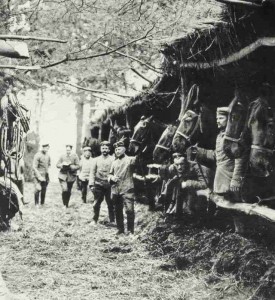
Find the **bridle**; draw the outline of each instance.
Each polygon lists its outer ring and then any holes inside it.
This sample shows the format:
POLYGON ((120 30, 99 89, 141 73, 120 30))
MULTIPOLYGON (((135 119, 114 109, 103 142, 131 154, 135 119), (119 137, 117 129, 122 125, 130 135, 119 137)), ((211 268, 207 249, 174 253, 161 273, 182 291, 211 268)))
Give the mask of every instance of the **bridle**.
POLYGON ((198 114, 191 110, 188 110, 184 115, 181 120, 180 124, 181 124, 183 120, 191 116, 193 117, 197 117, 197 120, 195 125, 193 129, 189 135, 186 134, 180 131, 179 128, 177 130, 175 134, 175 136, 178 135, 182 136, 184 138, 190 143, 191 140, 200 125, 201 119, 201 113, 198 114), (189 113, 189 114, 187 117, 186 114, 189 113))
POLYGON ((160 148, 165 150, 169 152, 172 150, 170 149, 172 148, 168 147, 158 144, 157 143, 155 147, 158 148, 160 148))
MULTIPOLYGON (((243 143, 245 133, 246 129, 246 125, 247 123, 249 118, 250 112, 251 107, 249 105, 249 108, 247 112, 246 117, 244 124, 244 128, 242 132, 241 133, 239 138, 234 138, 230 136, 225 132, 224 139, 230 141, 240 144, 243 143)), ((228 122, 230 119, 230 115, 232 112, 233 106, 232 106, 228 114, 228 122)), ((237 103, 243 107, 245 106, 240 102, 237 101, 237 103)))

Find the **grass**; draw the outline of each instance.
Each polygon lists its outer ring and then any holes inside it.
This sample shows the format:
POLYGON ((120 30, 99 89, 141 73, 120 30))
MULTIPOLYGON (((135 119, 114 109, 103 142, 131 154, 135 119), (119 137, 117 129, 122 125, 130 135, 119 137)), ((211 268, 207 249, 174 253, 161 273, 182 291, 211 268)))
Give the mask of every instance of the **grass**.
POLYGON ((148 228, 154 226, 157 215, 147 212, 147 207, 137 204, 137 234, 135 239, 125 236, 117 238, 115 233, 117 229, 103 225, 106 220, 107 210, 104 203, 101 214, 100 223, 97 227, 92 227, 89 223, 92 217, 92 203, 82 204, 79 191, 74 190, 69 210, 64 210, 61 203, 60 186, 52 182, 48 189, 45 207, 39 209, 35 208, 33 202, 33 189, 32 184, 26 184, 26 200, 30 202, 24 209, 23 223, 19 230, 0 234, 1 241, 0 258, 2 260, 1 271, 8 286, 13 293, 23 293, 31 299, 47 300, 54 299, 58 300, 113 299, 127 300, 148 299, 156 300, 211 299, 248 299, 249 291, 243 290, 241 294, 238 287, 234 286, 230 277, 224 277, 220 283, 215 285, 207 285, 204 279, 208 275, 202 270, 195 273, 189 270, 165 270, 161 267, 167 263, 167 256, 152 257, 146 249, 146 245, 139 240, 148 228))

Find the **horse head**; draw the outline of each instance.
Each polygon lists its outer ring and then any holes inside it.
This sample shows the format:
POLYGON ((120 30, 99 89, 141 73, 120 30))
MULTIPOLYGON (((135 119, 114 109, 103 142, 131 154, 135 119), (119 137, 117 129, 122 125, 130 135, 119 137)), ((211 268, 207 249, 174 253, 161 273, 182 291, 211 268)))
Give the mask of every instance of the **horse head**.
POLYGON ((177 122, 174 124, 168 125, 166 129, 163 132, 158 142, 155 147, 153 154, 153 160, 157 163, 163 163, 167 160, 168 160, 172 151, 172 142, 175 134, 178 127, 179 121, 175 121, 177 122))
POLYGON ((259 98, 251 103, 249 117, 247 125, 251 140, 250 165, 251 172, 258 177, 266 177, 270 176, 273 171, 274 154, 275 140, 275 125, 274 114, 271 108, 268 104, 267 100, 263 98, 259 98))
POLYGON ((190 89, 187 96, 186 101, 183 102, 181 111, 181 115, 179 118, 180 122, 178 127, 176 131, 172 143, 173 151, 182 153, 192 144, 191 140, 196 139, 196 135, 197 135, 200 123, 201 105, 199 102, 199 87, 194 84, 190 89))
POLYGON ((224 144, 223 148, 225 153, 231 158, 238 158, 242 156, 245 150, 247 150, 247 143, 245 140, 246 134, 246 124, 248 113, 248 106, 236 95, 231 102, 228 108, 229 108, 227 124, 225 131, 224 144))
POLYGON ((131 137, 129 146, 128 150, 131 155, 135 155, 139 152, 143 150, 146 145, 146 143, 150 134, 151 121, 153 120, 153 116, 151 116, 147 118, 143 115, 140 120, 136 125, 134 128, 134 131, 132 137, 131 137))

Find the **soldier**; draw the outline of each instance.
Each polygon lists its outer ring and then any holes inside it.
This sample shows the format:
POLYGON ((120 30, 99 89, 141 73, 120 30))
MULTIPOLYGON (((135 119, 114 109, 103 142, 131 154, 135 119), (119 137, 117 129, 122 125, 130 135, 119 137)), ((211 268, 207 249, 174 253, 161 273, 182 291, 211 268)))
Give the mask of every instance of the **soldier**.
POLYGON ((71 191, 74 183, 76 179, 76 173, 80 166, 79 165, 79 159, 77 155, 77 154, 72 153, 72 150, 73 146, 67 143, 66 148, 66 154, 62 155, 58 161, 56 166, 60 169, 59 175, 58 176, 62 191, 62 197, 63 203, 66 208, 68 208, 69 203, 71 194, 71 191))
POLYGON ((136 163, 136 157, 132 157, 125 155, 126 148, 123 139, 114 144, 116 158, 112 163, 110 172, 109 181, 112 185, 111 190, 112 199, 115 206, 115 210, 117 226, 118 230, 117 234, 124 234, 124 223, 123 206, 125 207, 127 218, 127 227, 128 233, 134 233, 134 222, 135 218, 134 205, 134 194, 133 171, 133 167, 136 163))
POLYGON ((93 160, 93 159, 91 156, 91 147, 88 146, 83 148, 83 154, 80 161, 79 177, 80 183, 81 188, 82 198, 83 203, 86 203, 87 194, 87 190, 89 179, 90 172, 93 160))
POLYGON ((228 107, 219 107, 217 110, 217 126, 220 131, 217 137, 216 142, 216 150, 207 150, 202 148, 196 147, 192 147, 192 155, 196 156, 196 160, 208 164, 216 161, 216 170, 214 182, 214 191, 215 193, 225 197, 228 200, 232 202, 238 202, 240 198, 240 191, 242 184, 244 174, 245 175, 247 164, 245 157, 237 158, 239 159, 230 158, 226 155, 223 149, 224 136, 227 123, 228 111, 228 107))
POLYGON ((108 178, 111 166, 113 161, 114 161, 114 157, 110 155, 110 143, 106 141, 102 141, 100 147, 101 155, 93 159, 92 167, 91 168, 89 182, 89 186, 94 195, 94 204, 93 208, 94 212, 93 220, 95 224, 97 223, 99 216, 101 204, 105 197, 108 208, 109 216, 109 220, 111 223, 115 221, 114 212, 114 208, 113 204, 111 200, 111 187, 109 181, 108 183, 108 178))
POLYGON ((35 155, 34 157, 33 164, 34 180, 35 192, 34 190, 35 206, 39 205, 39 196, 41 195, 40 205, 44 205, 47 187, 49 182, 49 168, 51 165, 51 161, 50 157, 48 153, 50 147, 48 143, 44 143, 43 145, 42 143, 42 150, 35 155))
POLYGON ((202 209, 199 206, 198 198, 195 191, 206 189, 208 184, 209 178, 209 174, 207 174, 205 169, 200 169, 196 164, 188 162, 186 157, 179 153, 173 153, 173 164, 169 166, 164 166, 160 167, 158 180, 166 180, 162 194, 163 199, 165 206, 165 211, 170 214, 175 212, 177 217, 181 217, 183 209, 183 201, 184 203, 185 211, 191 215, 195 209, 199 209, 199 213, 202 213, 202 209))
MULTIPOLYGON (((246 155, 238 159, 230 158, 224 153, 223 147, 225 131, 227 123, 228 115, 228 107, 219 107, 217 110, 217 125, 220 132, 219 133, 216 140, 216 150, 207 150, 202 148, 196 147, 192 147, 187 150, 192 153, 191 154, 197 161, 202 163, 208 165, 214 162, 216 163, 216 171, 214 181, 214 185, 213 192, 228 201, 233 202, 241 202, 241 195, 240 193, 243 182, 243 180, 247 167, 247 162, 246 155)), ((234 218, 235 226, 238 232, 237 218, 234 218)))

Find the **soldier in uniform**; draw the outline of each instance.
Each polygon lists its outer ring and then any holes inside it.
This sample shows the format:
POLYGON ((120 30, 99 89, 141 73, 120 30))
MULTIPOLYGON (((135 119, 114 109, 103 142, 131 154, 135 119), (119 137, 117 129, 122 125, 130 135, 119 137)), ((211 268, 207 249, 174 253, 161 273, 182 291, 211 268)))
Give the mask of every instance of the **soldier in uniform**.
POLYGON ((60 169, 59 174, 58 176, 62 191, 62 200, 65 207, 68 208, 69 203, 71 194, 71 191, 74 183, 76 179, 76 173, 80 166, 79 163, 79 159, 77 155, 78 154, 72 153, 72 150, 73 146, 67 143, 66 148, 66 154, 62 155, 59 159, 57 163, 57 168, 60 169))
POLYGON ((87 192, 89 179, 91 167, 92 167, 93 158, 91 156, 91 147, 88 146, 83 148, 83 154, 81 158, 80 163, 79 175, 78 177, 80 181, 80 188, 82 195, 82 199, 83 203, 86 203, 87 199, 87 192))
MULTIPOLYGON (((216 141, 216 146, 215 150, 207 150, 202 148, 196 147, 192 147, 188 151, 192 152, 190 155, 203 164, 208 165, 214 162, 216 165, 216 171, 214 181, 214 185, 213 192, 228 201, 233 202, 241 202, 241 189, 243 182, 244 177, 247 169, 247 159, 246 154, 242 157, 237 159, 231 158, 227 156, 223 149, 225 131, 227 123, 228 115, 228 107, 219 107, 217 110, 217 124, 219 131, 216 141)), ((234 218, 235 227, 237 222, 237 218, 234 218)))
POLYGON ((101 155, 93 159, 92 168, 91 166, 89 181, 89 186, 94 195, 94 204, 93 208, 94 212, 93 220, 96 224, 99 217, 101 204, 104 199, 104 197, 108 207, 109 217, 109 222, 114 222, 115 219, 113 202, 111 200, 111 187, 109 181, 108 183, 108 178, 112 163, 114 161, 114 157, 110 155, 110 143, 107 141, 102 141, 100 147, 101 155))
POLYGON ((188 162, 186 157, 179 153, 173 153, 173 164, 169 166, 164 166, 160 167, 158 180, 166 180, 166 183, 162 192, 162 196, 165 204, 165 210, 168 214, 175 213, 177 217, 181 217, 183 211, 183 207, 185 208, 185 212, 189 214, 197 213, 201 214, 203 213, 203 209, 199 200, 196 193, 199 190, 205 190, 208 186, 209 177, 204 168, 199 168, 197 164, 192 163, 188 162))
POLYGON ((49 181, 49 168, 51 165, 51 160, 49 155, 48 154, 49 148, 50 148, 48 143, 44 143, 43 145, 42 143, 42 150, 35 155, 34 157, 33 164, 34 180, 35 192, 34 190, 35 206, 39 205, 39 196, 41 197, 40 204, 43 205, 45 201, 46 192, 49 181))
POLYGON ((117 234, 124 234, 124 222, 123 207, 125 207, 127 218, 127 227, 128 233, 134 233, 134 222, 135 218, 134 205, 134 195, 133 170, 136 163, 136 157, 130 157, 125 154, 126 149, 123 139, 114 144, 116 158, 112 163, 110 172, 109 181, 112 185, 111 190, 112 200, 115 206, 115 210, 117 226, 118 231, 117 234))

